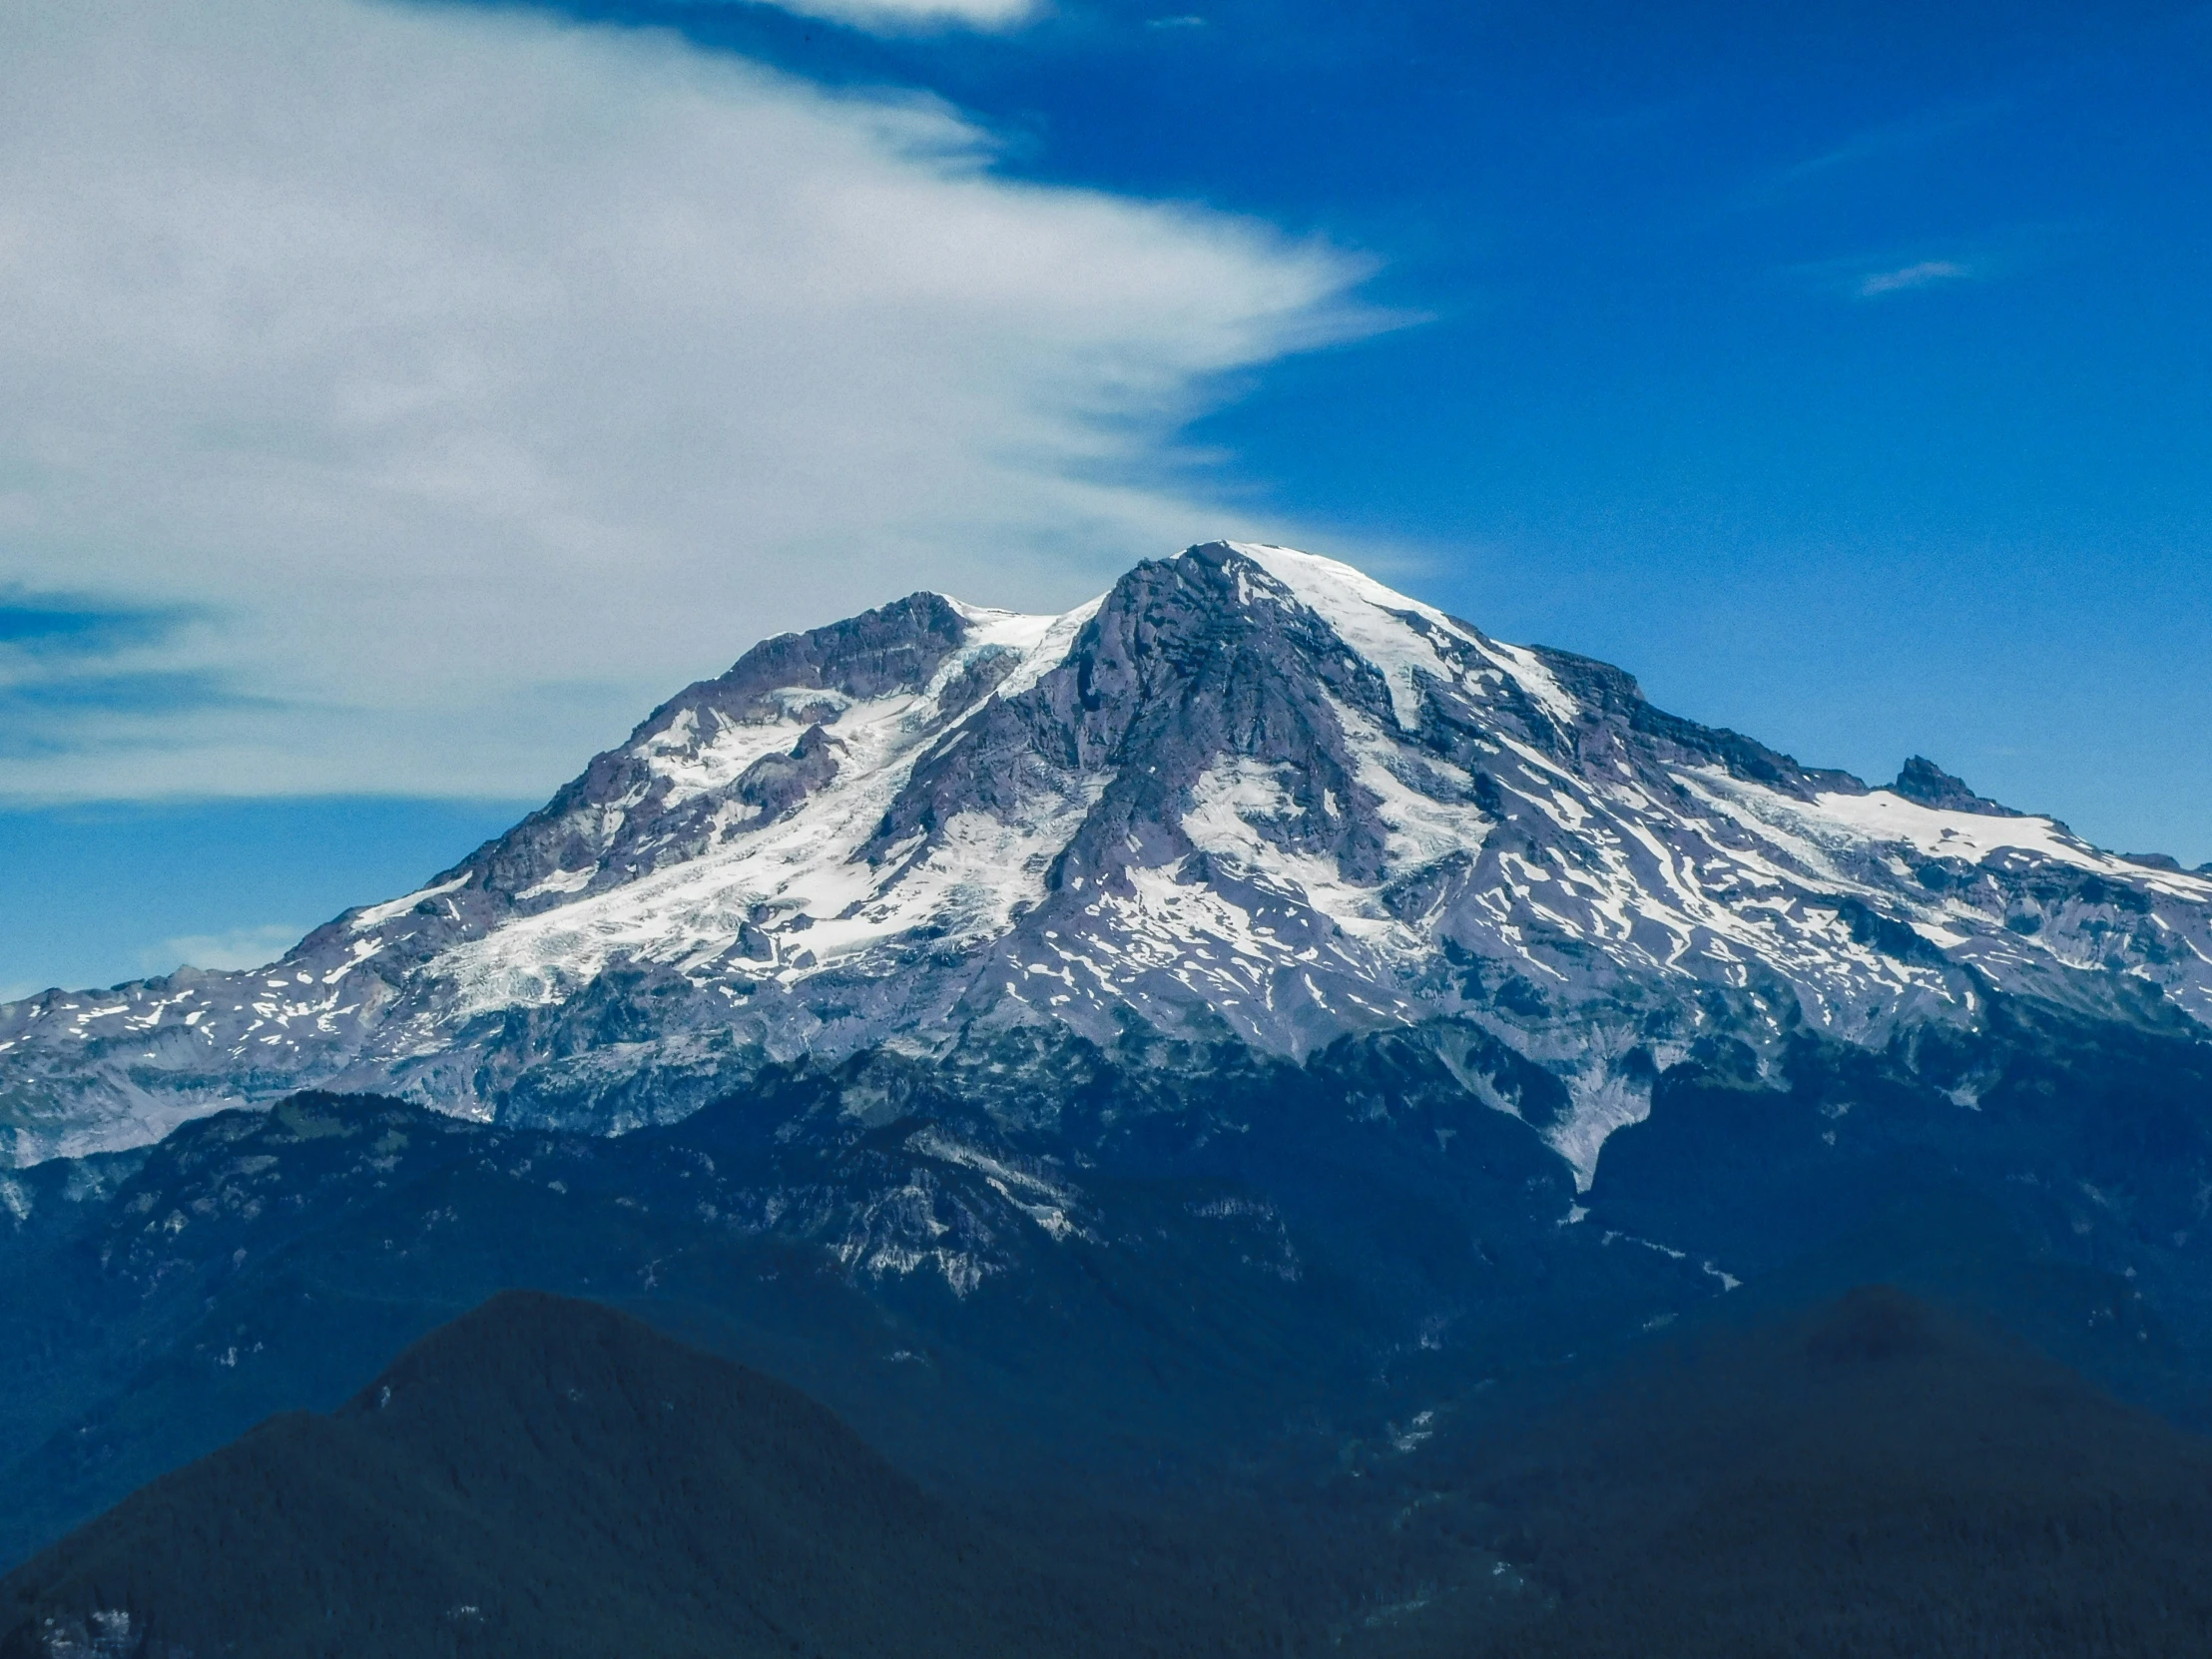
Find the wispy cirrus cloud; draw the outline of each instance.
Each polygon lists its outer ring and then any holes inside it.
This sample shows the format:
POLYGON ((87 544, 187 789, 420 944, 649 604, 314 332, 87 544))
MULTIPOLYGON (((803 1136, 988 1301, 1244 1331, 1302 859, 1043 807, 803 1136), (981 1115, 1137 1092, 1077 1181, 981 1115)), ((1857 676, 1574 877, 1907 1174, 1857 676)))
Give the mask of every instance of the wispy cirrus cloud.
POLYGON ((1776 276, 1812 294, 1854 303, 1880 300, 1935 288, 1995 281, 2011 275, 2034 256, 2026 233, 1985 237, 1961 251, 1941 253, 1892 249, 1880 253, 1804 263, 1781 268, 1776 276))
POLYGON ((1923 260, 1894 269, 1869 273, 1858 278, 1853 290, 1856 296, 1865 299, 1922 288, 1936 284, 1974 278, 1977 274, 1972 266, 1953 260, 1923 260))
POLYGON ((1874 161, 1911 154, 1982 126, 2004 114, 2011 106, 2008 100, 1992 100, 1971 104, 1946 107, 1864 128, 1826 149, 1780 170, 1776 182, 1784 184, 1806 181, 1874 161))
POLYGON ((1829 179, 1841 179, 1857 171, 1914 156, 1999 120, 2016 106, 2014 100, 1999 98, 1967 104, 1948 105, 1862 128, 1813 154, 1769 170, 1737 193, 1731 205, 1736 211, 1773 207, 1829 179))
POLYGON ((0 659, 62 659, 106 655, 159 639, 180 621, 177 613, 109 605, 71 595, 30 593, 20 588, 0 588, 0 659))
POLYGON ((980 29, 1003 29, 1030 21, 1044 10, 1039 0, 763 0, 785 10, 877 32, 906 33, 919 29, 958 26, 980 29))
POLYGON ((165 720, 178 713, 228 702, 233 696, 216 670, 166 667, 180 635, 200 619, 183 607, 155 608, 110 604, 78 595, 16 589, 0 589, 0 761, 61 757, 98 743, 116 719, 137 716, 165 720))
POLYGON ((209 794, 539 794, 685 680, 718 671, 753 639, 930 586, 996 603, 1064 606, 1136 558, 1247 525, 1189 486, 1175 433, 1257 365, 1380 325, 1351 298, 1365 261, 1244 219, 999 177, 990 136, 942 105, 905 95, 834 93, 665 34, 568 24, 524 11, 327 0, 87 0, 12 17, 0 86, 0 583, 15 583, 15 640, 0 640, 0 686, 12 689, 0 798, 74 799, 209 794))
POLYGON ((290 923, 231 928, 219 933, 183 935, 169 938, 141 952, 140 965, 146 973, 166 973, 185 965, 212 970, 231 970, 258 967, 276 959, 302 936, 306 928, 290 923))

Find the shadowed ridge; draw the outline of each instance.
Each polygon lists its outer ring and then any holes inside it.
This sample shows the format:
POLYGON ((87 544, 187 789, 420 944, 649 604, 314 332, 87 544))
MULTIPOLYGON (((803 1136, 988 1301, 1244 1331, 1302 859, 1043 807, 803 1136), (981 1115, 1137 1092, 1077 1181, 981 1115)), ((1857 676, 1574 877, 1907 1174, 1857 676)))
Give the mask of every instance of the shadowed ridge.
POLYGON ((1648 702, 1635 676, 1613 665, 1556 648, 1536 645, 1529 650, 1583 706, 1595 723, 1616 725, 1662 745, 1669 757, 1718 765, 1736 778, 1768 786, 1800 799, 1811 799, 1824 790, 1856 795, 1868 793, 1865 783, 1851 774, 1833 769, 1809 768, 1751 738, 1727 728, 1714 728, 1662 711, 1648 702))
POLYGON ((1464 1596, 1392 1652, 1470 1659, 1672 1659, 1679 1655, 1897 1656, 1901 1659, 2198 1655, 2211 1651, 2212 1443, 2112 1399, 2066 1369, 1888 1286, 1866 1286, 1812 1313, 1752 1330, 1705 1332, 1590 1388, 1464 1479, 1476 1511, 1506 1516, 1493 1535, 1500 1554, 1526 1578, 1517 1594, 1464 1596))
POLYGON ((977 1654, 1030 1650, 1051 1600, 1018 1563, 989 1559, 978 1530, 897 1472, 824 1407, 767 1377, 686 1349, 611 1309, 550 1296, 510 1292, 424 1339, 336 1413, 278 1415, 217 1453, 154 1482, 0 1582, 0 1649, 9 1659, 51 1652, 53 1634, 100 1634, 99 1615, 127 1614, 131 1655, 409 1655, 491 1652, 554 1655, 977 1654))

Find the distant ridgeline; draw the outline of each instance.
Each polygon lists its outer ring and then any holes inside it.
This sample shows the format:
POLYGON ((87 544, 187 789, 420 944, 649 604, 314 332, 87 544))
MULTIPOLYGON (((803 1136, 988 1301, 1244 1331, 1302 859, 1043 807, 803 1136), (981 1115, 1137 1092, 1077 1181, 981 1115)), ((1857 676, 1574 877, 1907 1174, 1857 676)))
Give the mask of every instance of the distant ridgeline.
POLYGON ((962 1659, 1007 1655, 1209 1652, 1260 1635, 1251 1598, 1205 1601, 1126 1535, 1068 1558, 960 1511, 896 1470, 830 1413, 787 1385, 675 1343, 596 1304, 511 1292, 423 1340, 332 1414, 279 1414, 207 1458, 159 1479, 0 1584, 0 1655, 23 1659, 70 1651, 209 1656, 527 1654, 542 1659, 677 1655, 894 1654, 962 1659))
MULTIPOLYGON (((1072 1498, 1148 1525, 1190 1510, 1226 1539, 1318 1499, 1314 1531, 1251 1546, 1313 1588, 1234 1605, 1253 1630, 1433 1632, 1575 1604, 1526 1640, 1606 1641, 1599 1550, 1642 1548, 1622 1511, 1556 1458, 1554 1498, 1496 1485, 1495 1435, 1528 1435, 1658 1344, 1733 1321, 1772 1329, 1873 1282, 1948 1307, 2186 1428, 2212 1425, 2212 872, 2100 850, 1918 760, 1883 789, 1654 710, 1621 671, 1557 651, 1507 645, 1341 565, 1276 548, 1214 544, 1134 569, 1096 602, 1056 618, 980 610, 927 594, 752 649, 726 676, 685 689, 523 824, 411 894, 338 917, 269 968, 38 996, 0 1010, 0 1565, 23 1562, 128 1493, 283 1411, 337 1409, 408 1345, 509 1288, 593 1299, 814 1397, 950 1513, 1062 1513, 1072 1498), (1473 1560, 1512 1605, 1443 1594, 1473 1560), (1412 1543, 1433 1510, 1477 1543, 1412 1543), (1520 1517, 1477 1523, 1421 1482, 1520 1517), (1351 1493, 1414 1492, 1405 1522, 1351 1493)), ((1623 1455, 1608 1466, 1658 1492, 1673 1475, 1623 1455)))
POLYGON ((1412 1430, 1435 1449, 1390 1469, 1348 1470, 1286 1502, 1115 1510, 1081 1489, 1021 1518, 970 1508, 916 1484, 806 1395, 590 1303, 512 1292, 430 1335, 332 1414, 285 1413, 132 1496, 0 1582, 0 1659, 531 1655, 536 1659, 873 1655, 928 1657, 1341 1653, 1378 1659, 1517 1655, 2193 1655, 2212 1643, 2212 1444, 2117 1403, 2060 1370, 1887 1289, 1871 1289, 1796 1321, 1704 1335, 1518 1421, 1412 1430))

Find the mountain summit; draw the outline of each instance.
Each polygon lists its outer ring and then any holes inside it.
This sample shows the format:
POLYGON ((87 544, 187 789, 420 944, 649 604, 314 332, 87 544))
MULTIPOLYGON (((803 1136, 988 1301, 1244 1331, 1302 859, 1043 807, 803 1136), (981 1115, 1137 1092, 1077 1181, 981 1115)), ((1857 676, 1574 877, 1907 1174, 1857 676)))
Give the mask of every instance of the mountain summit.
POLYGON ((1213 544, 1131 570, 1103 599, 1056 618, 977 610, 929 593, 753 649, 729 673, 685 690, 528 820, 413 893, 340 916, 269 968, 43 996, 0 1009, 0 1328, 33 1363, 0 1371, 0 1561, 42 1546, 146 1478, 285 1407, 333 1404, 402 1343, 517 1284, 615 1301, 815 1394, 914 1470, 1009 1484, 1267 1467, 1294 1484, 1413 1467, 1421 1447, 1659 1333, 1885 1281, 1985 1316, 2139 1402, 2201 1413, 2212 1360, 2212 874, 2096 850, 2050 820, 2006 811, 1922 757, 1884 789, 1656 711, 1619 669, 1496 639, 1336 563, 1271 547, 1213 544))
POLYGON ((685 689, 528 819, 416 892, 337 917, 266 970, 177 974, 94 994, 47 993, 0 1009, 0 1133, 16 1165, 151 1141, 184 1119, 311 1086, 392 1091, 461 1116, 611 1132, 684 1115, 769 1066, 887 1050, 926 1058, 985 1041, 1226 1044, 1298 1062, 1352 1035, 1408 1031, 1481 1102, 1525 1119, 1586 1187, 1609 1134, 1647 1114, 1653 1079, 1711 1039, 1743 1045, 1755 1074, 1802 1034, 1878 1048, 1924 1028, 1972 1029, 1995 993, 2138 1023, 2212 1026, 2212 876, 2096 850, 2051 820, 2008 812, 1918 757, 1885 789, 1657 711, 1622 670, 1552 649, 1511 646, 1333 561, 1273 546, 1214 543, 1132 569, 1103 597, 1056 618, 983 610, 924 592, 825 628, 763 641, 723 676, 685 689))

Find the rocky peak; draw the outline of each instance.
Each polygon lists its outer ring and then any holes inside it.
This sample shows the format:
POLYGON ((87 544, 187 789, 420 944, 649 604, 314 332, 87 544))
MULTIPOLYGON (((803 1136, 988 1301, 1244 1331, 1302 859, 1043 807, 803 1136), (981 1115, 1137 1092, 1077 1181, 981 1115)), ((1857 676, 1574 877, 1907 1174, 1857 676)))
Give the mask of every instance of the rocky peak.
MULTIPOLYGON (((1707 765, 1720 767, 1734 777, 1811 802, 1824 792, 1866 794, 1866 784, 1846 772, 1805 768, 1798 761, 1731 730, 1707 727, 1655 708, 1646 699, 1635 677, 1614 666, 1552 648, 1535 646, 1534 653, 1584 709, 1589 726, 1631 737, 1661 765, 1707 765)), ((1581 747, 1586 754, 1590 747, 1586 739, 1581 747)))
POLYGON ((1380 867, 1382 831, 1375 817, 1377 798, 1358 779, 1343 727, 1347 711, 1378 723, 1391 720, 1389 690, 1379 667, 1352 652, 1323 619, 1252 558, 1225 544, 1208 544, 1169 561, 1145 562, 1120 580, 1080 630, 1063 660, 1018 694, 994 700, 915 767, 868 848, 875 857, 918 836, 931 845, 962 811, 1013 816, 1040 793, 1063 799, 1095 790, 1096 799, 1054 866, 1053 885, 1095 883, 1127 867, 1169 864, 1195 850, 1182 826, 1206 773, 1224 761, 1281 773, 1288 803, 1266 831, 1285 848, 1336 857, 1370 880, 1380 867))
MULTIPOLYGON (((790 806, 793 788, 817 787, 834 774, 834 761, 823 737, 852 706, 926 688, 975 630, 971 617, 939 593, 921 592, 830 626, 764 639, 718 678, 694 683, 654 711, 621 747, 601 754, 545 807, 442 878, 471 873, 481 888, 515 897, 572 893, 609 873, 624 877, 660 861, 651 855, 672 846, 695 848, 705 811, 670 820, 676 810, 727 787, 741 802, 774 816, 790 806), (758 770, 745 776, 722 777, 715 758, 733 748, 731 737, 801 722, 809 733, 785 754, 749 759, 758 770), (563 878, 581 873, 591 880, 571 887, 563 878)), ((986 688, 972 680, 970 698, 986 688)))
POLYGON ((763 642, 720 677, 686 688, 521 825, 414 893, 340 917, 269 969, 0 1008, 0 1101, 31 1127, 19 1145, 125 1144, 146 1125, 310 1083, 402 1090, 450 1109, 615 1128, 684 1112, 771 1061, 940 1049, 970 1027, 1047 1029, 1112 1046, 1136 1030, 1304 1061, 1340 1038, 1383 1028, 1418 1029, 1472 1094, 1535 1125, 1586 1180, 1607 1133, 1643 1113, 1656 1074, 1721 1029, 1758 1065, 1804 1032, 1879 1045, 1911 1023, 1980 1019, 1987 987, 2212 1025, 2212 880, 2096 850, 2048 820, 2008 814, 1922 760, 1886 791, 1652 707, 1630 674, 1567 652, 1510 645, 1335 561, 1259 544, 1210 543, 1132 569, 1098 600, 1057 617, 1018 616, 921 593, 835 625, 763 642), (1495 1081, 1518 1066, 1552 1075, 1558 1100, 1534 1116, 1529 1089, 1495 1081))
POLYGON ((1914 756, 1906 762, 1891 791, 1902 798, 1933 809, 2000 817, 2020 817, 2015 811, 1977 795, 1962 781, 1924 757, 1914 756))

